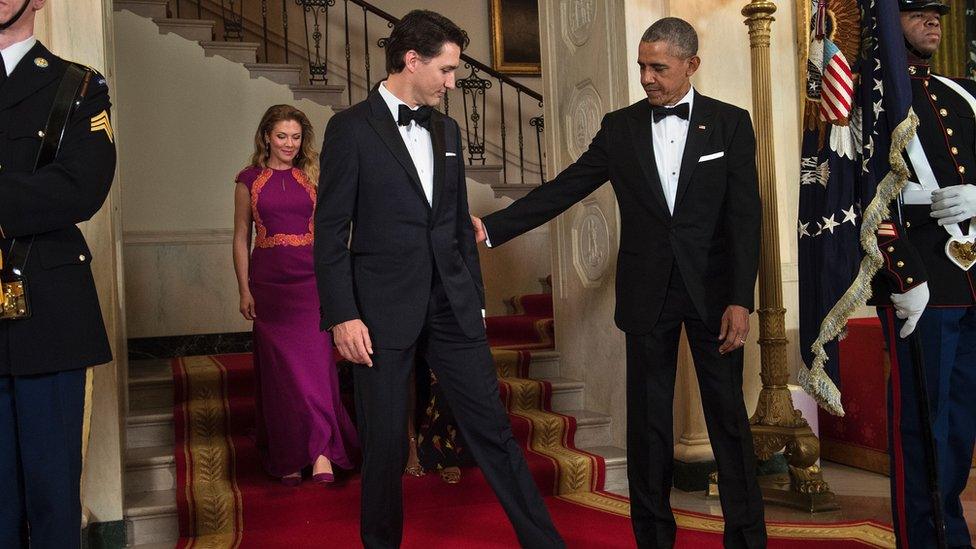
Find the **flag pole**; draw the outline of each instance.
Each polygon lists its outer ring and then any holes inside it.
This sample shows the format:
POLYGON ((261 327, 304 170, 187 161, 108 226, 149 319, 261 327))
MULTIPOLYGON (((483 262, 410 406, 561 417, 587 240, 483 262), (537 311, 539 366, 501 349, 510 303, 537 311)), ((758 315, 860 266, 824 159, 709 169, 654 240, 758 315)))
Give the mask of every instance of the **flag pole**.
POLYGON ((838 505, 817 464, 820 456, 820 442, 801 413, 795 409, 788 386, 789 376, 785 322, 785 309, 783 305, 775 171, 770 59, 769 51, 771 27, 776 6, 772 0, 752 0, 741 10, 749 30, 752 76, 753 112, 757 141, 757 164, 762 206, 762 241, 759 276, 760 296, 759 313, 762 388, 756 410, 750 421, 757 457, 767 461, 782 450, 789 463, 789 472, 763 476, 760 480, 765 501, 798 508, 813 512, 837 509, 838 505))

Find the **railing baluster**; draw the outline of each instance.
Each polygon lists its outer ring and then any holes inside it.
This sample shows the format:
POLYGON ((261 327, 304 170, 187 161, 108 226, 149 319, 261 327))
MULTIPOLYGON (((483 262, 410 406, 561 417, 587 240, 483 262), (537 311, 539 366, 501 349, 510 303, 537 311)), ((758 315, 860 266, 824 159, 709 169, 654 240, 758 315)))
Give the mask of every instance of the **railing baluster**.
POLYGON ((176 18, 180 19, 180 0, 176 0, 176 18))
POLYGON ((522 90, 519 89, 517 94, 518 114, 518 136, 519 158, 520 180, 521 184, 525 184, 524 152, 524 145, 522 105, 522 90))
POLYGON ((327 64, 328 52, 329 8, 335 4, 335 0, 295 0, 303 9, 303 14, 310 81, 313 85, 317 82, 328 84, 328 68, 327 64), (325 55, 323 58, 322 49, 323 33, 320 21, 320 14, 325 20, 325 55), (313 24, 311 34, 309 30, 309 16, 311 12, 313 24), (314 56, 312 48, 314 42, 314 56))
POLYGON ((283 27, 284 49, 284 55, 285 63, 289 64, 289 45, 288 30, 289 26, 287 9, 288 5, 288 0, 282 0, 282 21, 283 27))
MULTIPOLYGON (((544 130, 544 115, 540 114, 541 115, 531 118, 529 122, 531 126, 535 128, 536 132, 537 149, 540 173, 540 183, 545 183, 545 166, 543 162, 543 151, 541 141, 541 135, 544 130)), ((539 107, 543 108, 543 103, 539 101, 539 107)))
POLYGON ((262 0, 261 5, 263 38, 264 50, 264 62, 269 64, 269 53, 268 30, 267 16, 268 10, 267 0, 262 0))
POLYGON ((345 42, 345 50, 346 68, 348 99, 349 105, 353 105, 352 96, 351 65, 351 51, 349 31, 349 0, 344 0, 345 9, 344 14, 345 42))
POLYGON ((202 19, 202 0, 198 0, 197 3, 197 17, 198 19, 202 19))
POLYGON ((368 94, 371 87, 370 58, 369 48, 368 17, 367 7, 363 6, 364 38, 365 71, 366 75, 366 90, 368 94))
POLYGON ((501 112, 500 121, 500 128, 502 155, 501 153, 503 176, 503 183, 507 184, 508 180, 507 175, 507 133, 505 112, 504 89, 503 81, 499 78, 499 86, 500 108, 501 112))

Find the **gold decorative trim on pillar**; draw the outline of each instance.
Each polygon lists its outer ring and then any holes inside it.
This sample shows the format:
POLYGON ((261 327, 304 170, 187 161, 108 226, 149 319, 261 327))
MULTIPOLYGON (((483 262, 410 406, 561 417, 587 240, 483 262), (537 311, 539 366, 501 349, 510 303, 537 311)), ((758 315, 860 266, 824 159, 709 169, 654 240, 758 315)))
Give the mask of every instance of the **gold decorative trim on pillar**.
POLYGON ((789 463, 789 473, 761 476, 764 499, 768 502, 796 507, 813 512, 837 508, 834 495, 830 490, 817 463, 820 452, 819 441, 802 415, 794 406, 788 384, 789 376, 783 300, 776 190, 770 63, 770 31, 776 6, 772 0, 753 0, 741 10, 749 30, 751 58, 754 119, 757 138, 757 165, 763 213, 761 261, 759 274, 760 296, 759 314, 762 388, 755 413, 750 421, 757 455, 762 460, 767 460, 782 449, 789 463))
POLYGON ((966 36, 967 0, 949 0, 949 4, 951 8, 948 14, 942 17, 941 22, 943 33, 942 40, 939 47, 932 60, 933 67, 936 72, 943 75, 956 78, 965 78, 971 76, 966 74, 968 47, 966 36))

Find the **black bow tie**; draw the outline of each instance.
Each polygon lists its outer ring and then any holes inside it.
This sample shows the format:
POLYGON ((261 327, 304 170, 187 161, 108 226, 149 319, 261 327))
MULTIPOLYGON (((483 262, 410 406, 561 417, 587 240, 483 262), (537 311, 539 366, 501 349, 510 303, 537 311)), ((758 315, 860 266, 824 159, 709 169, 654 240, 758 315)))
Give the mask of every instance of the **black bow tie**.
POLYGON ((428 106, 422 106, 415 110, 411 109, 406 104, 400 104, 398 112, 398 125, 403 126, 409 126, 411 121, 415 121, 418 125, 430 131, 430 122, 431 114, 433 109, 428 106))
POLYGON ((690 108, 688 103, 683 103, 673 107, 659 106, 653 106, 652 109, 653 121, 658 122, 669 116, 673 115, 686 120, 689 118, 690 108))

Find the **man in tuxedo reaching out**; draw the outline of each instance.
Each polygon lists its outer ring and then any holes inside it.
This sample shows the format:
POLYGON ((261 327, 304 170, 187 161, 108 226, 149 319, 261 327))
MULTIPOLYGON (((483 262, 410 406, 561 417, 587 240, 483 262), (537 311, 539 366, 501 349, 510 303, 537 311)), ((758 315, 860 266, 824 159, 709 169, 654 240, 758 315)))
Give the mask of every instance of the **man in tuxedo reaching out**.
POLYGON ((747 111, 696 93, 689 80, 699 66, 697 33, 686 21, 668 17, 653 24, 640 40, 638 62, 647 99, 605 116, 586 153, 556 177, 501 211, 474 222, 478 238, 495 247, 552 219, 610 180, 619 203, 621 232, 616 281, 616 324, 626 333, 627 375, 627 452, 632 521, 639 548, 672 547, 677 529, 669 504, 673 465, 672 407, 679 338, 683 324, 693 355, 707 425, 719 472, 719 491, 725 519, 724 547, 764 547, 766 542, 762 499, 756 477, 753 443, 742 394, 743 350, 749 328, 759 256, 761 215, 755 161, 755 136, 747 111))
POLYGON ((442 386, 471 452, 508 515, 523 547, 564 548, 513 435, 500 399, 494 364, 488 348, 483 320, 484 292, 474 232, 469 215, 458 123, 433 109, 455 84, 455 73, 468 38, 453 22, 435 12, 415 10, 396 24, 386 46, 388 79, 360 103, 332 117, 325 132, 315 224, 315 261, 324 330, 330 329, 341 354, 362 365, 354 370, 356 408, 363 450, 361 536, 367 548, 399 548, 402 536, 402 475, 407 459, 407 383, 417 354, 421 352, 442 386))

